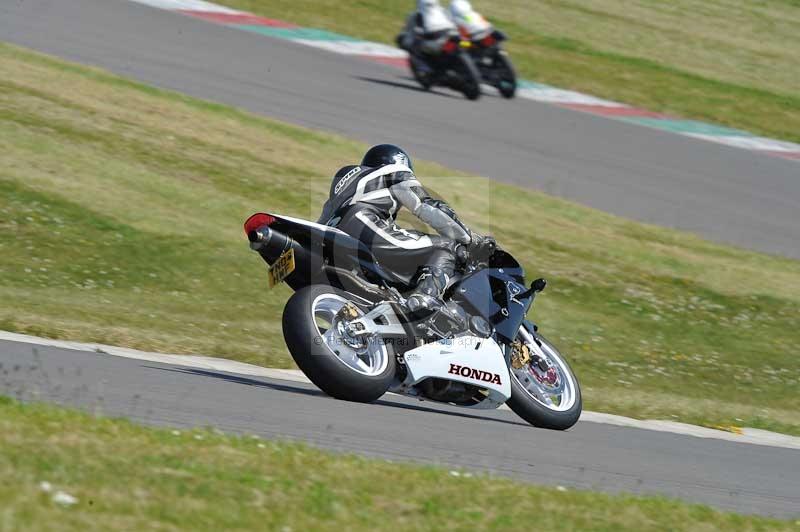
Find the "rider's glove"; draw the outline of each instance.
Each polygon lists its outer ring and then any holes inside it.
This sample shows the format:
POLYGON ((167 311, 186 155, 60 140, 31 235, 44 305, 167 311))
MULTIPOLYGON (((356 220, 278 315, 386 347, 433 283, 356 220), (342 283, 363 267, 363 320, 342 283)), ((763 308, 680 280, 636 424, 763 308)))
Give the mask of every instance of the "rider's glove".
POLYGON ((474 260, 481 261, 485 261, 489 259, 496 249, 496 240, 490 236, 482 236, 475 232, 471 232, 471 240, 468 249, 469 256, 474 260))

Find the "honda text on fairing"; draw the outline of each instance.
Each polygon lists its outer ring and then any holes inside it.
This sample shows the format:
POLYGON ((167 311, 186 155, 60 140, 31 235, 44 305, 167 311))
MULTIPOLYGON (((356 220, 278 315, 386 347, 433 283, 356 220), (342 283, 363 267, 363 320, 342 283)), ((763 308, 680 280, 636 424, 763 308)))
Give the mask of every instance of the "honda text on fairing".
POLYGON ((370 403, 389 391, 413 397, 476 409, 495 409, 506 402, 513 411, 534 426, 565 430, 577 422, 583 406, 578 382, 562 354, 525 318, 537 295, 547 284, 539 278, 526 288, 523 268, 509 253, 494 246, 473 257, 463 245, 459 250, 457 271, 444 292, 442 306, 423 318, 412 318, 404 296, 412 290, 411 280, 379 263, 365 244, 336 228, 278 214, 257 213, 243 224, 251 246, 267 264, 269 286, 284 282, 295 291, 285 306, 282 323, 285 341, 296 364, 315 385, 334 398, 370 403))

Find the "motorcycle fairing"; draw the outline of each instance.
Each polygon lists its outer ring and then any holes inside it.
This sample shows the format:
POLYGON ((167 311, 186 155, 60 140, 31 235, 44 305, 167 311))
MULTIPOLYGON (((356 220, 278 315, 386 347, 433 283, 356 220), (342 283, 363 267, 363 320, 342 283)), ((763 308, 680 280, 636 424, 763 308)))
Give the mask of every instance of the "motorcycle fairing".
POLYGON ((479 403, 475 408, 496 408, 507 401, 511 397, 510 375, 500 346, 491 338, 482 338, 470 335, 467 335, 426 344, 408 351, 403 356, 407 370, 407 376, 403 384, 407 388, 430 378, 450 380, 481 387, 488 391, 487 398, 479 403))
POLYGON ((526 290, 525 286, 520 283, 520 277, 516 271, 509 271, 504 268, 486 268, 462 278, 452 291, 452 300, 464 303, 469 311, 479 314, 490 322, 500 337, 507 342, 512 342, 516 337, 518 331, 532 303, 532 296, 520 297, 526 290))

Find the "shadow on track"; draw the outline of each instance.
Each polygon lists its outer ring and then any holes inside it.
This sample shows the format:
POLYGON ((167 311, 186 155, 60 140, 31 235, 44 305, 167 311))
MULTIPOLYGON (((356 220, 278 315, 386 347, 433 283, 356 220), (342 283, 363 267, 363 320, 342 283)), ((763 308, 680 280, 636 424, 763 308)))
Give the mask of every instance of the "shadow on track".
MULTIPOLYGON (((423 93, 429 93, 437 96, 456 99, 464 99, 460 96, 439 91, 433 89, 429 90, 425 90, 414 82, 402 82, 376 78, 361 76, 352 76, 356 79, 368 82, 387 86, 396 87, 423 93)), ((407 80, 411 78, 403 78, 407 80)))
MULTIPOLYGON (((436 86, 427 91, 419 86, 413 78, 409 77, 402 77, 407 82, 394 81, 383 79, 364 76, 353 76, 353 78, 372 83, 411 90, 418 92, 430 93, 438 96, 455 99, 465 99, 456 90, 443 86, 436 86), (448 92, 444 92, 435 89, 444 89, 448 92), (449 92, 453 90, 454 94, 449 92)), ((502 99, 500 95, 492 88, 487 90, 487 85, 482 84, 482 97, 502 99)))
MULTIPOLYGON (((441 410, 434 408, 416 405, 388 401, 381 399, 373 403, 378 405, 395 408, 413 410, 438 414, 442 414, 470 419, 482 420, 513 425, 533 428, 527 423, 489 417, 448 410, 441 410)), ((441 405, 445 407, 450 405, 441 405)))
POLYGON ((311 389, 299 386, 278 384, 271 382, 258 380, 242 376, 214 371, 191 368, 173 368, 143 365, 145 368, 207 377, 219 379, 239 384, 251 386, 263 387, 279 391, 319 397, 328 397, 323 392, 315 388, 311 389))
MULTIPOLYGON (((278 384, 272 381, 261 380, 222 372, 191 368, 172 368, 144 365, 145 368, 219 379, 238 384, 268 388, 273 390, 317 397, 330 397, 316 388, 310 389, 304 386, 311 386, 297 383, 278 384)), ((526 423, 449 410, 445 410, 412 404, 407 404, 385 399, 380 399, 372 403, 380 406, 405 410, 411 410, 459 417, 464 418, 488 421, 526 427, 531 427, 526 423)), ((449 405, 441 405, 445 408, 449 405)))

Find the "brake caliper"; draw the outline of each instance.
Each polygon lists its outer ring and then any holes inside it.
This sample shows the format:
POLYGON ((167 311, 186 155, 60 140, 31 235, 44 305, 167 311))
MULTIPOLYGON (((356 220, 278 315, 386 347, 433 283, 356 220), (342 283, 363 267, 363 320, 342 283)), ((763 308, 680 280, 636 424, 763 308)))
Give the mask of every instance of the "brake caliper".
POLYGON ((337 316, 338 319, 346 322, 351 321, 359 317, 358 309, 352 302, 348 302, 338 311, 337 316))
POLYGON ((511 364, 513 368, 520 369, 526 366, 531 360, 531 355, 529 347, 525 344, 518 340, 511 344, 512 351, 511 354, 511 364))

